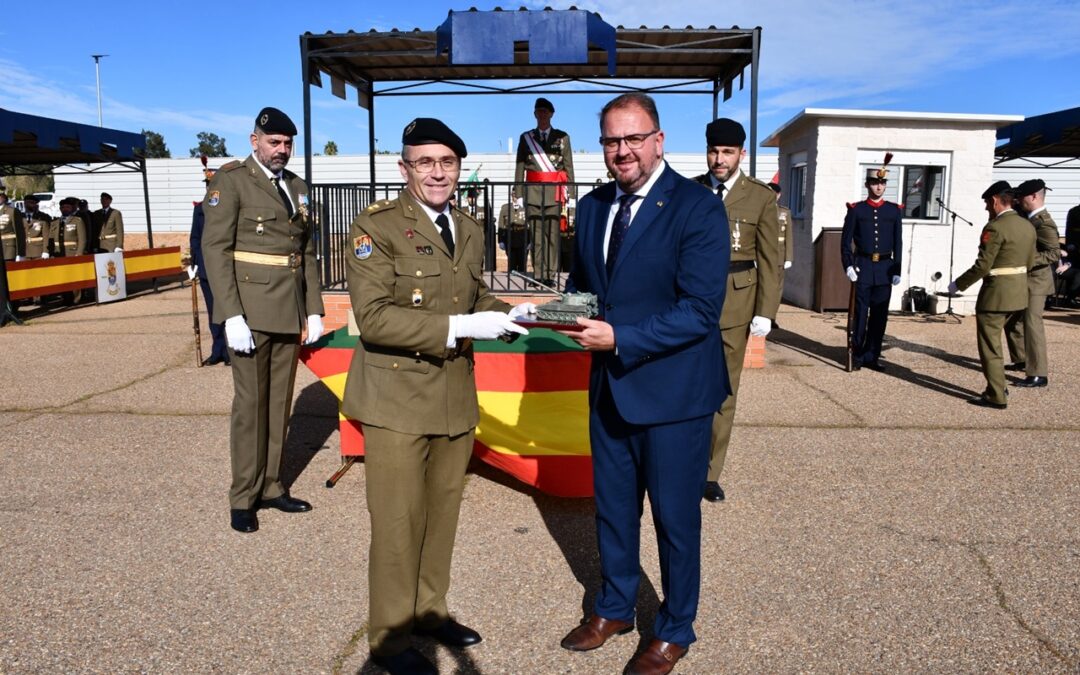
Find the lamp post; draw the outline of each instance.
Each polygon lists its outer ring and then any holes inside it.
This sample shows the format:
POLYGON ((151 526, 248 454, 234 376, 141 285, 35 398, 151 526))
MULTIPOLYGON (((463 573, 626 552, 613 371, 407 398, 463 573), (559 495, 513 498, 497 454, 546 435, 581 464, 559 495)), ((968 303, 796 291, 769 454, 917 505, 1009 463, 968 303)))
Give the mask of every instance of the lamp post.
POLYGON ((103 127, 102 118, 101 89, 100 78, 100 59, 109 56, 106 54, 94 54, 90 56, 95 60, 95 63, 97 94, 98 119, 99 127, 103 127))

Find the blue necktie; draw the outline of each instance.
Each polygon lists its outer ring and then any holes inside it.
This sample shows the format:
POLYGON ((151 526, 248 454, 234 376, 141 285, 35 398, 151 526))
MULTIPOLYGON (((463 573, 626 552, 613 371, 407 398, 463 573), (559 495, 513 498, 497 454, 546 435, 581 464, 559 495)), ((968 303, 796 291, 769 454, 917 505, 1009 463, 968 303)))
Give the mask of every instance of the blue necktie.
POLYGON ((619 198, 620 206, 615 218, 609 240, 606 262, 606 270, 610 278, 620 249, 630 225, 631 217, 631 206, 638 195, 625 194, 619 198))

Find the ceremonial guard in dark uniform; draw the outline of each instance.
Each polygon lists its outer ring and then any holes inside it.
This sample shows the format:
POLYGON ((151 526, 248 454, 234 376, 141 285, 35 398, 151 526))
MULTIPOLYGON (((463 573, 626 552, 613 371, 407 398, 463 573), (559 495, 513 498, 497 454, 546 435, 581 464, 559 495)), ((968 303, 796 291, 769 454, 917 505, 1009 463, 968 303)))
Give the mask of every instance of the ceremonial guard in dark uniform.
MULTIPOLYGON (((214 304, 212 291, 206 272, 206 267, 202 251, 202 240, 205 224, 205 214, 201 200, 193 206, 192 226, 189 239, 192 262, 196 267, 196 272, 200 288, 202 292, 212 338, 212 347, 210 355, 202 362, 202 366, 211 366, 220 363, 231 366, 231 362, 225 338, 224 327, 222 323, 214 321, 214 304)), ((209 183, 215 172, 208 168, 204 168, 205 184, 209 183)))
POLYGON ((512 199, 512 203, 505 204, 501 207, 498 223, 498 241, 500 248, 506 251, 508 259, 508 271, 525 272, 529 235, 525 214, 523 200, 515 195, 512 199))
POLYGON ((1046 338, 1043 317, 1047 297, 1054 294, 1053 268, 1060 259, 1060 236, 1057 226, 1045 207, 1045 191, 1049 189, 1041 178, 1021 182, 1015 191, 1020 210, 1026 214, 1036 233, 1036 250, 1034 264, 1028 271, 1029 300, 1022 321, 1007 323, 1005 328, 1008 351, 1014 363, 1006 369, 1025 370, 1026 378, 1015 385, 1019 387, 1044 387, 1048 385, 1048 372, 1046 338))
POLYGON ((369 587, 368 640, 374 662, 392 673, 436 673, 435 667, 411 645, 411 634, 427 635, 448 646, 462 648, 481 642, 480 634, 450 618, 446 597, 462 492, 479 413, 473 369, 472 341, 525 332, 511 318, 534 307, 526 302, 507 314, 510 307, 490 293, 483 280, 483 227, 463 211, 449 206, 467 150, 463 141, 440 120, 420 117, 405 126, 399 170, 408 185, 398 198, 372 203, 351 223, 347 281, 360 338, 351 363, 342 406, 343 413, 362 421, 365 439, 366 501, 372 522, 368 561, 369 587))
POLYGON ((8 199, 5 192, 0 191, 0 244, 2 248, 3 260, 12 261, 20 260, 26 256, 26 235, 23 214, 8 203, 8 199))
POLYGON ((853 349, 853 363, 855 370, 863 366, 880 371, 883 367, 879 360, 887 321, 892 286, 900 284, 902 248, 902 206, 883 199, 891 154, 887 154, 883 168, 868 170, 865 184, 868 193, 866 200, 848 205, 841 238, 841 259, 848 277, 855 286, 855 307, 853 349))
POLYGON ((1030 223, 1013 211, 1014 195, 1007 181, 997 181, 981 195, 991 219, 981 233, 978 258, 974 265, 949 285, 949 292, 964 291, 977 281, 983 280, 976 304, 977 337, 980 359, 988 388, 979 396, 969 400, 971 404, 998 409, 1007 408, 1007 396, 1001 335, 1005 324, 1022 321, 1029 299, 1027 273, 1035 261, 1036 233, 1030 223))
POLYGON ((122 251, 124 247, 124 230, 122 213, 111 207, 112 197, 108 193, 102 192, 100 198, 102 208, 94 212, 95 229, 98 235, 99 247, 106 252, 122 251))
POLYGON ((524 196, 526 216, 531 232, 533 271, 535 278, 548 285, 553 285, 559 266, 560 224, 566 215, 567 203, 573 189, 566 184, 574 181, 573 159, 570 138, 566 132, 551 127, 551 119, 555 112, 553 104, 547 99, 542 97, 535 100, 534 112, 538 127, 521 134, 518 144, 514 183, 528 182, 524 196))
POLYGON ((285 444, 301 337, 306 325, 308 343, 321 337, 323 306, 313 244, 306 182, 284 168, 291 156, 296 127, 283 111, 266 107, 258 115, 250 139, 253 152, 245 161, 224 164, 211 180, 203 205, 206 220, 201 244, 204 263, 214 298, 214 321, 224 324, 233 367, 234 395, 231 424, 232 485, 230 490, 231 526, 242 533, 258 530, 257 508, 268 507, 291 513, 309 511, 309 503, 291 497, 280 479, 282 451, 285 444))
POLYGON ((24 199, 24 205, 26 209, 24 220, 26 235, 26 258, 30 260, 48 258, 49 254, 47 250, 51 227, 51 220, 48 215, 38 210, 38 199, 28 194, 24 199))
POLYGON ((695 178, 723 200, 727 215, 731 247, 726 294, 720 321, 726 365, 731 386, 731 395, 727 396, 713 420, 711 454, 708 477, 703 496, 707 501, 722 501, 725 496, 719 482, 729 445, 747 342, 750 335, 764 337, 770 332, 780 301, 780 274, 784 256, 779 239, 779 225, 775 194, 766 184, 742 172, 739 166, 746 154, 744 146, 746 134, 741 124, 727 117, 710 122, 706 129, 708 172, 695 178))

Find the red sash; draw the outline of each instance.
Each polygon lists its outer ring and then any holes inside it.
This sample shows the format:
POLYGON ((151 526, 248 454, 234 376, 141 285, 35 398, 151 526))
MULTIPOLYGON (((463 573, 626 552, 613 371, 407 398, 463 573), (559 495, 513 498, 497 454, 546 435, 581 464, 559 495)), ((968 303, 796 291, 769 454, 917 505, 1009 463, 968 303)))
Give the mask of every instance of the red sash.
POLYGON ((553 183, 557 184, 555 188, 555 201, 560 204, 565 204, 567 200, 567 192, 566 183, 569 179, 566 171, 543 172, 527 170, 525 173, 525 178, 527 182, 536 183, 553 183))

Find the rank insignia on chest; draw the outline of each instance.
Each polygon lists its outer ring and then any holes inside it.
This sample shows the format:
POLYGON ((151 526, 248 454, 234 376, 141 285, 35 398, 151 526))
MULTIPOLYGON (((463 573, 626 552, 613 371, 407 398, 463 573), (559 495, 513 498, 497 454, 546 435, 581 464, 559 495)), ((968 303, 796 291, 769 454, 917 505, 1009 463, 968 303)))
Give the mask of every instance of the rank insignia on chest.
POLYGON ((354 255, 359 260, 365 260, 370 257, 373 249, 371 237, 365 234, 354 238, 353 242, 354 248, 354 255))
POLYGON ((423 303, 423 294, 422 290, 418 288, 414 288, 412 291, 412 306, 417 307, 421 307, 423 303))
POLYGON ((207 201, 208 205, 212 207, 218 205, 220 198, 220 191, 214 191, 210 193, 207 201))
POLYGON ((423 255, 433 255, 433 248, 430 246, 416 246, 416 253, 423 255))

